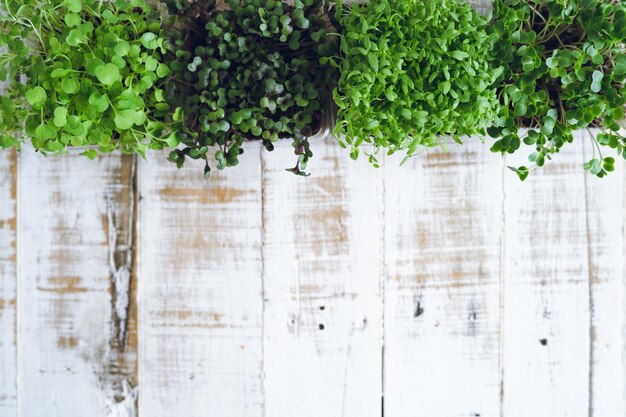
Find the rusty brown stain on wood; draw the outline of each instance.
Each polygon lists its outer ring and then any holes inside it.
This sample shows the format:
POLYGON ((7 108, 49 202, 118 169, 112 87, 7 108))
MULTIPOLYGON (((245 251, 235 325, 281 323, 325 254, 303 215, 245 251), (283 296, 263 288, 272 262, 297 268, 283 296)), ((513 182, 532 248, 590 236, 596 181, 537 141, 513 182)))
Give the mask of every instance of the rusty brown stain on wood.
MULTIPOLYGON (((320 294, 321 292, 321 287, 319 284, 305 283, 299 285, 297 290, 302 294, 320 294)), ((297 291, 294 287, 293 292, 297 291)))
POLYGON ((107 214, 103 212, 100 216, 101 227, 104 233, 102 234, 105 236, 105 240, 102 245, 107 245, 108 243, 109 236, 108 235, 108 227, 109 227, 108 223, 109 223, 107 214))
POLYGON ((424 232, 425 227, 421 224, 418 224, 417 231, 417 241, 418 247, 421 251, 427 248, 432 239, 429 239, 428 234, 424 232))
POLYGON ((52 276, 47 279, 49 284, 54 285, 50 287, 37 286, 38 291, 57 293, 62 294, 66 294, 83 293, 89 291, 89 288, 80 285, 82 280, 80 276, 52 276))
MULTIPOLYGON (((129 383, 133 386, 138 385, 138 314, 138 283, 139 277, 137 265, 139 260, 138 239, 138 222, 139 190, 135 188, 133 207, 134 213, 132 251, 133 249, 133 257, 132 264, 127 324, 125 350, 133 355, 123 355, 120 366, 127 371, 127 376, 129 383)), ((135 178, 134 186, 137 187, 137 182, 135 178)), ((136 157, 133 163, 137 164, 136 157)), ((136 169, 134 175, 138 175, 136 169)))
POLYGON ((221 188, 205 189, 189 188, 167 187, 158 191, 158 194, 162 197, 167 199, 182 200, 188 200, 196 202, 203 205, 232 203, 248 195, 254 194, 255 190, 243 190, 232 188, 221 188))
POLYGON ((187 310, 162 310, 151 313, 155 316, 165 319, 172 319, 187 320, 191 318, 205 320, 210 320, 216 322, 220 322, 222 318, 221 314, 214 312, 199 311, 187 310))
MULTIPOLYGON (((214 219, 210 219, 202 224, 202 228, 185 229, 179 244, 179 247, 181 256, 185 256, 187 252, 187 247, 190 250, 203 250, 203 248, 218 247, 222 250, 230 250, 234 253, 242 247, 239 243, 224 239, 224 240, 215 243, 215 236, 207 233, 207 231, 220 226, 221 225, 215 223, 214 219)), ((209 250, 203 259, 207 261, 215 259, 209 250)), ((186 264, 181 263, 181 267, 186 264)), ((216 260, 221 261, 221 259, 216 260)))
POLYGON ((195 328, 212 329, 216 329, 225 328, 228 326, 223 323, 209 323, 195 322, 187 323, 184 322, 180 323, 168 323, 160 324, 160 327, 171 328, 195 328))
MULTIPOLYGON (((12 149, 10 155, 9 162, 10 196, 10 200, 12 200, 15 207, 17 203, 17 188, 18 166, 18 158, 16 149, 12 149)), ((14 264, 15 268, 17 268, 17 241, 16 237, 17 231, 17 214, 15 208, 14 210, 13 215, 4 222, 0 221, 0 227, 3 227, 5 224, 9 226, 13 238, 11 246, 12 250, 11 254, 8 260, 14 264)))
POLYGON ((70 349, 75 348, 78 344, 78 339, 72 336, 59 336, 57 340, 57 346, 62 349, 70 349))
POLYGON ((107 246, 113 243, 109 241, 114 236, 109 236, 110 228, 115 228, 117 239, 113 252, 114 267, 117 268, 127 263, 128 250, 132 251, 129 264, 130 279, 128 289, 116 289, 114 271, 111 271, 109 291, 111 303, 113 330, 110 342, 111 351, 108 361, 107 372, 109 383, 116 389, 118 396, 122 397, 121 388, 126 380, 132 388, 138 385, 138 367, 137 294, 138 275, 136 267, 138 258, 137 242, 138 230, 137 216, 139 197, 137 185, 136 157, 122 154, 119 171, 115 173, 116 183, 126 185, 110 197, 108 211, 120 207, 119 218, 113 213, 113 220, 114 224, 110 224, 109 216, 105 212, 101 217, 102 228, 107 239, 107 246), (128 304, 126 308, 126 316, 124 320, 124 331, 121 335, 122 322, 116 315, 116 299, 119 291, 128 291, 128 304), (119 241, 128 244, 128 248, 118 251, 119 241))
POLYGON ((340 165, 340 161, 338 157, 334 155, 326 155, 321 158, 322 161, 326 161, 331 162, 333 166, 332 169, 336 171, 339 170, 340 165))
POLYGON ((424 169, 430 169, 434 168, 441 169, 452 169, 460 164, 457 157, 454 152, 448 151, 439 150, 435 151, 430 151, 425 154, 424 169))
POLYGON ((7 307, 7 305, 13 308, 16 307, 16 298, 4 299, 0 298, 0 310, 1 310, 7 307))
MULTIPOLYGON (((333 256, 344 253, 349 239, 346 221, 349 214, 342 202, 345 200, 343 179, 342 175, 332 175, 314 179, 312 189, 315 194, 310 210, 300 216, 293 216, 294 226, 297 236, 314 235, 311 243, 316 254, 326 254, 333 256)), ((327 157, 334 161, 338 164, 335 157, 327 157)))
MULTIPOLYGON (((396 274, 394 277, 398 282, 405 282, 410 287, 416 283, 427 286, 456 289, 475 286, 479 285, 482 280, 488 277, 488 272, 484 268, 488 255, 483 251, 475 252, 457 255, 447 256, 442 256, 434 253, 429 259, 434 260, 439 264, 445 264, 449 265, 449 269, 445 271, 438 270, 431 272, 427 271, 409 275, 396 274)), ((414 269, 419 270, 419 265, 416 265, 414 269)))
POLYGON ((216 312, 204 311, 182 310, 161 310, 150 313, 155 317, 160 317, 163 321, 157 326, 171 328, 196 328, 215 329, 228 327, 222 320, 222 315, 216 312))

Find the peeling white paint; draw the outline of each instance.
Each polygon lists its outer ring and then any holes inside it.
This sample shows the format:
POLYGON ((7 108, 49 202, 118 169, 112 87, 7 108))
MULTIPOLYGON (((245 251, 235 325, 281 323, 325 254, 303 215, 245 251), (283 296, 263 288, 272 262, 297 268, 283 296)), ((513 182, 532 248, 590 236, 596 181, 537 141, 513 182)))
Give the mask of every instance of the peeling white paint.
MULTIPOLYGON (((623 165, 602 181, 582 173, 582 151, 573 145, 522 184, 479 142, 451 148, 450 153, 412 160, 401 169, 387 158, 380 170, 355 164, 331 142, 314 149, 317 159, 309 179, 291 177, 282 170, 293 155, 282 152, 247 155, 240 168, 205 181, 194 168, 180 171, 156 154, 151 166, 141 163, 142 223, 139 320, 140 378, 116 367, 136 353, 126 344, 133 248, 132 208, 115 202, 127 200, 127 183, 119 181, 119 161, 106 157, 93 161, 71 156, 44 159, 28 153, 20 163, 22 220, 19 224, 19 326, 6 310, 0 313, 1 380, 19 368, 21 416, 78 417, 205 417, 238 417, 381 416, 382 395, 386 417, 496 415, 507 417, 536 415, 624 417, 625 413, 624 330, 624 200, 623 165), (20 352, 17 365, 12 366, 14 348, 4 343, 18 330, 20 352), (502 239, 507 248, 502 259, 497 251, 502 239)), ((0 229, 0 258, 15 239, 6 222, 0 229)), ((0 297, 14 290, 2 272, 0 297)), ((0 406, 1 417, 17 417, 17 412, 0 406)), ((12 209, 16 203, 0 199, 0 208, 12 209)), ((0 210, 0 221, 10 217, 0 210)))
POLYGON ((116 337, 122 346, 125 340, 128 314, 130 286, 132 274, 133 248, 132 246, 134 229, 134 209, 133 211, 134 196, 135 163, 131 164, 131 170, 129 192, 130 207, 123 210, 116 206, 118 204, 112 194, 110 189, 107 195, 107 208, 109 252, 109 266, 112 278, 112 282, 114 290, 114 307, 116 330, 115 328, 116 337), (128 215, 128 221, 127 225, 120 225, 114 213, 127 211, 128 215), (127 242, 118 242, 118 229, 121 227, 126 227, 127 242), (116 259, 116 254, 121 250, 125 255, 122 262, 118 265, 116 259))
POLYGON ((123 381, 122 394, 123 399, 120 401, 111 400, 111 396, 106 397, 106 417, 137 417, 137 410, 136 405, 138 393, 138 387, 131 387, 127 381, 123 381))

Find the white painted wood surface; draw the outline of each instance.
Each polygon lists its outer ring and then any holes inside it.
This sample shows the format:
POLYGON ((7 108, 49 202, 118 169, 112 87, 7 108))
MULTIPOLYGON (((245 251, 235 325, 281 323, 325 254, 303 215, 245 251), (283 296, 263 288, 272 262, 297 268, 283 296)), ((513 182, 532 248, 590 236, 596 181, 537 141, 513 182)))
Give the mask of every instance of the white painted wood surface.
POLYGON ((50 415, 77 417, 86 415, 123 417, 135 415, 132 383, 135 383, 132 346, 129 350, 125 348, 129 336, 120 334, 120 318, 115 313, 114 307, 119 296, 128 296, 128 289, 114 288, 118 258, 125 259, 131 243, 117 238, 128 236, 128 210, 132 211, 134 203, 129 197, 134 163, 132 158, 113 155, 90 161, 79 155, 69 155, 57 158, 46 158, 32 152, 21 154, 19 173, 19 221, 18 346, 18 416, 23 417, 50 415))
MULTIPOLYGON (((626 416, 626 361, 624 341, 618 335, 626 329, 626 299, 624 289, 624 279, 626 271, 624 267, 624 219, 624 180, 625 176, 623 158, 617 157, 616 172, 600 181, 596 181, 593 177, 585 176, 585 205, 588 253, 590 320, 590 330, 589 361, 590 365, 589 384, 589 403, 591 416, 626 416)), ((593 146, 588 133, 581 134, 585 148, 585 161, 593 158, 593 146)))
POLYGON ((384 364, 385 416, 409 416, 417 410, 428 416, 497 416, 500 412, 500 365, 499 361, 501 244, 502 228, 502 162, 500 156, 489 154, 486 145, 474 143, 464 147, 452 146, 449 153, 432 152, 401 167, 396 163, 386 165, 385 231, 385 262, 388 270, 385 279, 384 364))
MULTIPOLYGON (((535 172, 522 184, 513 176, 505 176, 505 196, 504 201, 505 225, 503 268, 503 407, 505 415, 519 415, 580 416, 587 415, 589 408, 589 355, 590 339, 588 246, 585 207, 585 174, 581 168, 583 161, 583 143, 580 139, 566 152, 560 154, 542 170, 535 172)), ((524 161, 511 158, 506 162, 516 166, 524 161)))
POLYGON ((0 172, 3 180, 0 184, 0 416, 17 416, 17 274, 17 235, 16 231, 17 223, 17 155, 15 151, 0 153, 0 172))
POLYGON ((140 380, 139 415, 147 417, 173 416, 202 417, 206 415, 252 417, 263 415, 263 388, 262 171, 259 147, 244 154, 239 169, 217 173, 208 181, 202 178, 202 166, 190 164, 185 170, 179 170, 162 155, 152 157, 150 162, 141 164, 140 185, 141 262, 140 276, 151 277, 140 281, 141 306, 140 311, 140 380))
POLYGON ((367 417, 380 415, 382 395, 381 314, 381 301, 383 201, 383 171, 373 169, 365 160, 353 163, 345 158, 345 151, 337 146, 322 146, 314 150, 314 158, 309 179, 286 174, 285 168, 293 165, 295 157, 291 148, 279 148, 276 154, 264 153, 263 189, 264 213, 263 255, 264 263, 264 358, 266 415, 279 417, 353 416, 367 417))
POLYGON ((582 172, 583 154, 591 152, 584 133, 574 143, 524 183, 504 167, 516 161, 488 153, 488 146, 477 142, 416 158, 399 168, 395 158, 386 158, 380 170, 352 160, 333 143, 317 144, 311 166, 312 178, 296 178, 282 170, 294 161, 289 146, 272 154, 250 147, 236 170, 216 172, 210 181, 202 180, 200 165, 179 171, 160 154, 150 155, 148 162, 114 154, 91 162, 77 154, 45 159, 27 150, 19 156, 0 152, 0 265, 0 417, 146 416, 383 416, 506 416, 626 416, 625 311, 624 166, 601 181, 582 172))

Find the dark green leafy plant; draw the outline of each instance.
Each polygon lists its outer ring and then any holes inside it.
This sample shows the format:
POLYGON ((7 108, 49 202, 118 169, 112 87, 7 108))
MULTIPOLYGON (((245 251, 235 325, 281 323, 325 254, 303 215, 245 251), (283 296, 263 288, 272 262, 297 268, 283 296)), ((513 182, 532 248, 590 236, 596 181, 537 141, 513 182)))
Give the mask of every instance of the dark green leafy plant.
POLYGON ((334 131, 342 147, 351 147, 351 156, 356 160, 362 142, 371 143, 375 147, 368 160, 378 166, 376 155, 381 148, 385 148, 389 154, 406 150, 408 159, 420 149, 441 144, 440 135, 449 135, 459 142, 459 136, 482 132, 497 117, 498 105, 494 83, 502 72, 502 68, 492 68, 488 58, 495 39, 486 32, 486 22, 465 0, 383 0, 345 5, 339 0, 335 16, 341 37, 340 56, 331 60, 340 69, 341 76, 333 95, 338 108, 338 122, 334 131))
MULTIPOLYGON (((21 146, 25 136, 30 137, 33 147, 45 154, 64 152, 68 146, 97 145, 100 151, 109 152, 119 148, 124 152, 136 152, 144 154, 147 149, 178 145, 178 140, 162 119, 171 109, 164 99, 163 83, 170 71, 161 56, 166 52, 159 11, 139 0, 122 1, 78 0, 5 0, 2 4, 3 21, 0 25, 0 80, 9 82, 5 96, 0 96, 0 147, 21 146)), ((83 152, 90 158, 98 154, 94 148, 83 152)))
POLYGON ((185 99, 182 103, 185 132, 182 141, 186 147, 171 152, 169 159, 181 167, 187 157, 206 160, 205 176, 210 173, 209 150, 214 149, 218 169, 237 165, 246 140, 261 140, 266 149, 271 151, 277 139, 291 137, 298 161, 290 171, 302 176, 311 155, 308 139, 322 127, 323 91, 331 79, 332 69, 319 64, 320 57, 334 53, 335 46, 326 36, 326 24, 321 15, 325 12, 322 0, 296 0, 293 6, 279 0, 230 0, 218 6, 215 1, 195 2, 172 0, 168 4, 177 17, 178 23, 182 30, 174 32, 175 59, 171 66, 174 72, 175 81, 168 93, 172 100, 185 99))
POLYGON ((507 69, 499 92, 503 104, 502 113, 495 126, 487 131, 497 139, 492 148, 494 152, 513 153, 519 149, 522 141, 536 150, 529 156, 531 166, 510 167, 523 181, 534 167, 541 166, 564 146, 573 142, 573 131, 593 127, 601 128, 602 132, 593 138, 595 156, 583 167, 601 178, 614 169, 614 158, 603 156, 601 146, 612 148, 626 158, 626 138, 618 132, 623 126, 625 97, 626 61, 624 46, 626 39, 626 5, 620 0, 494 0, 493 32, 501 39, 494 50, 496 61, 507 69), (529 128, 526 132, 519 128, 529 128))

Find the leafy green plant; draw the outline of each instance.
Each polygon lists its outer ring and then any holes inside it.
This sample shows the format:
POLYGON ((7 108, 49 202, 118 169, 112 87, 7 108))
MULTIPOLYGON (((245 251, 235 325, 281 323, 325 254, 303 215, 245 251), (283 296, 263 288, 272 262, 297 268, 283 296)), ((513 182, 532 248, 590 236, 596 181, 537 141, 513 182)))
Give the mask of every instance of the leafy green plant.
POLYGON ((618 132, 624 125, 626 58, 624 47, 626 40, 626 6, 621 0, 494 0, 493 32, 500 39, 494 51, 495 60, 506 68, 499 93, 503 104, 502 113, 495 126, 487 131, 497 140, 491 149, 496 152, 515 153, 520 147, 522 142, 536 149, 529 156, 530 166, 511 167, 523 181, 532 169, 541 166, 564 146, 573 141, 573 131, 593 127, 600 128, 602 132, 594 137, 594 157, 583 167, 601 178, 614 169, 614 158, 603 156, 601 147, 611 147, 626 158, 626 138, 618 132))
MULTIPOLYGON (((8 89, 0 99, 0 147, 21 146, 25 136, 30 137, 33 147, 45 154, 64 152, 68 146, 97 145, 100 151, 109 152, 119 148, 124 152, 136 152, 144 154, 147 149, 178 145, 178 140, 163 120, 171 108, 165 101, 162 85, 170 72, 162 57, 166 51, 159 11, 139 0, 122 1, 90 0, 5 0, 2 5, 3 20, 0 26, 0 80, 8 82, 8 89)), ((83 153, 92 159, 98 152, 93 148, 83 153)))
POLYGON ((320 57, 334 53, 335 46, 326 36, 326 23, 322 16, 325 11, 322 0, 296 0, 292 6, 277 0, 231 0, 217 6, 214 0, 202 2, 172 0, 167 3, 177 16, 179 29, 172 34, 175 58, 171 65, 175 81, 168 93, 172 100, 183 99, 181 104, 185 128, 182 141, 185 146, 170 153, 169 159, 182 167, 186 157, 205 160, 205 176, 210 174, 209 152, 213 148, 218 170, 237 165, 246 140, 261 140, 266 149, 271 151, 276 141, 283 138, 292 138, 297 164, 289 171, 304 176, 306 165, 312 155, 308 138, 322 127, 323 91, 331 78, 332 70, 319 63, 320 57))
POLYGON ((440 135, 449 135, 459 142, 459 135, 469 135, 483 131, 497 117, 498 105, 494 83, 504 69, 490 66, 489 54, 495 39, 486 33, 486 21, 464 0, 385 0, 346 4, 339 0, 335 17, 341 38, 340 56, 330 59, 340 70, 341 75, 333 95, 338 108, 338 121, 334 131, 342 147, 351 147, 351 156, 356 160, 362 143, 372 143, 375 149, 369 155, 369 161, 378 166, 376 155, 382 147, 390 154, 404 149, 407 153, 407 158, 423 148, 442 144, 440 135))

